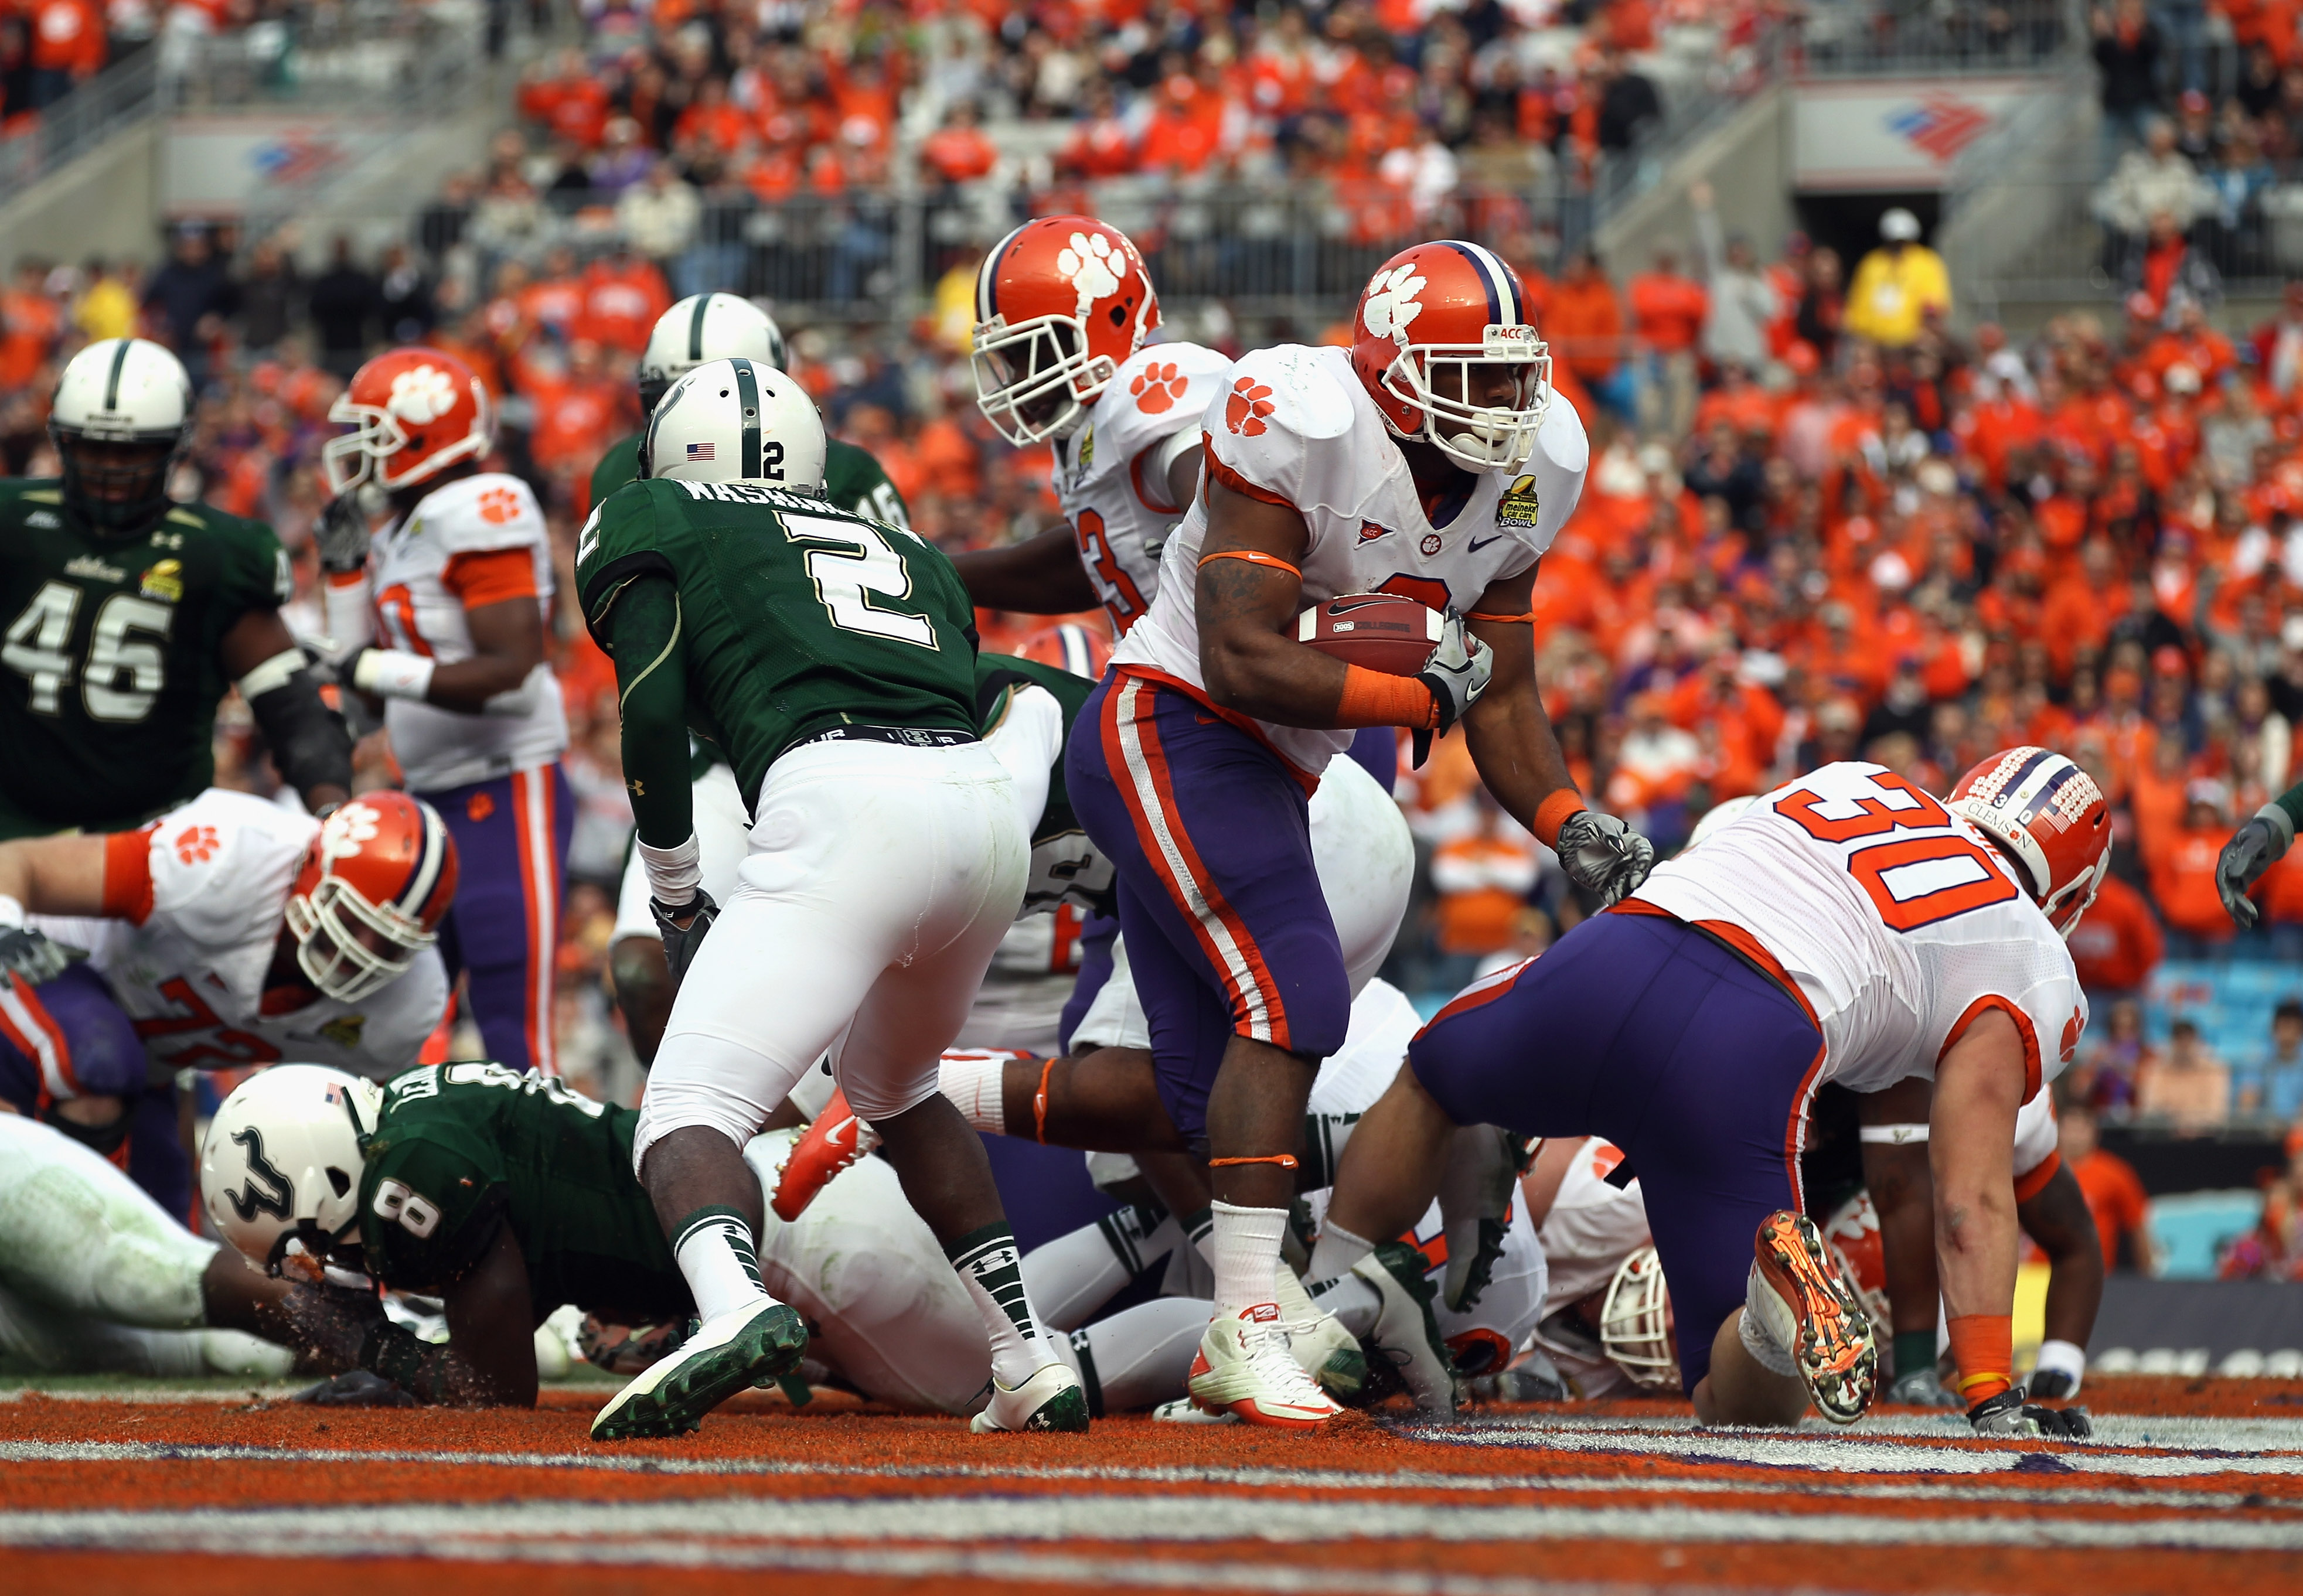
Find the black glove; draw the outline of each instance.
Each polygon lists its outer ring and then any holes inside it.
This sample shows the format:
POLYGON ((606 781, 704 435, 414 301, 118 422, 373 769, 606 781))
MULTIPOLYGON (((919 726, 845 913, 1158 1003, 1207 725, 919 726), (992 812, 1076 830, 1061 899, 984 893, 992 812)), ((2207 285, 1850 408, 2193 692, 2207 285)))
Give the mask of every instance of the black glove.
POLYGON ((1655 865, 1655 851, 1649 840, 1632 830, 1618 818, 1585 808, 1570 816, 1560 827, 1554 848, 1568 878, 1580 886, 1599 896, 1603 907, 1612 907, 1637 887, 1655 865))
POLYGON ((2026 1391, 2032 1399, 2050 1400, 2062 1399, 2071 1394, 2077 1384, 2076 1379, 2069 1371, 2059 1369, 2040 1369, 2034 1372, 2026 1382, 2026 1391))
POLYGON ((359 502, 359 495, 358 489, 329 500, 314 523, 313 538, 322 570, 340 575, 364 569, 372 541, 368 517, 359 502))
POLYGON ((2059 1440, 2083 1439, 2092 1436, 2092 1425, 2084 1408, 2056 1409, 2029 1403, 2025 1390, 2019 1384, 1972 1407, 1967 1415, 1977 1434, 1994 1437, 2059 1440))
POLYGON ((88 955, 81 950, 66 948, 36 928, 15 927, 0 931, 0 970, 29 987, 36 987, 57 976, 72 962, 88 955))
POLYGON ((2222 902, 2231 920, 2242 929, 2257 925, 2260 910, 2245 895, 2273 863, 2283 856, 2292 840, 2292 829, 2284 812, 2273 803, 2249 819, 2226 843, 2216 862, 2215 881, 2222 902))
POLYGON ((294 1402, 335 1407, 418 1407, 418 1399, 393 1382, 364 1369, 353 1369, 301 1390, 291 1399, 294 1402))
POLYGON ((718 914, 718 907, 709 895, 699 888, 688 904, 671 909, 651 896, 648 906, 662 937, 666 960, 676 986, 683 977, 701 943, 718 914), (684 920, 689 921, 684 929, 677 922, 684 920))
POLYGON ((1493 651, 1481 641, 1465 631, 1462 617, 1451 609, 1446 616, 1441 638, 1430 660, 1417 679, 1431 689, 1439 711, 1436 727, 1413 731, 1412 738, 1412 764, 1418 769, 1426 761, 1432 736, 1449 731, 1486 689, 1493 669, 1493 651))

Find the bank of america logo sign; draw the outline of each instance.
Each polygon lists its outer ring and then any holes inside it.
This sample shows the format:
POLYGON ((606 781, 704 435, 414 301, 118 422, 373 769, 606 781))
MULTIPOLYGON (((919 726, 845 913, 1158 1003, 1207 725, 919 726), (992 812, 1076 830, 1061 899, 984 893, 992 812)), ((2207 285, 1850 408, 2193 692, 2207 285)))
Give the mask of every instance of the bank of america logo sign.
POLYGON ((1992 124, 1992 116, 1973 105, 1946 94, 1928 94, 1916 104, 1902 107, 1886 116, 1886 127, 1937 162, 1949 163, 1992 124))

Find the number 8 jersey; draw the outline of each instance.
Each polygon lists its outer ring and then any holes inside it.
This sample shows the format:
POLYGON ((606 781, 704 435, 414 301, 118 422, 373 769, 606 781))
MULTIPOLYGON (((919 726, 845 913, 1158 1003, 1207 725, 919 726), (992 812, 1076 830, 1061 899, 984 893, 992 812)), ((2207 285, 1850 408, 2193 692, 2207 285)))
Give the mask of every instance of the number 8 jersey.
POLYGON ((2065 944, 1982 832, 1893 772, 1877 764, 1841 761, 1760 797, 1734 822, 1652 873, 1632 898, 1708 930, 1789 976, 1818 1018, 1826 1046, 1818 1083, 1831 1079, 1855 1091, 1875 1091, 1911 1075, 1932 1077, 1939 1059, 1975 1021, 1993 1007, 2005 1011, 2024 1039, 2028 1100, 2070 1063, 2087 1018, 2087 1004, 2065 944))
POLYGON ((575 574, 586 622, 598 640, 619 594, 637 577, 662 575, 677 587, 691 728, 725 750, 748 806, 755 801, 769 765, 793 743, 843 725, 976 731, 973 607, 948 559, 916 534, 755 482, 704 483, 657 478, 627 484, 594 510, 579 537, 575 574))

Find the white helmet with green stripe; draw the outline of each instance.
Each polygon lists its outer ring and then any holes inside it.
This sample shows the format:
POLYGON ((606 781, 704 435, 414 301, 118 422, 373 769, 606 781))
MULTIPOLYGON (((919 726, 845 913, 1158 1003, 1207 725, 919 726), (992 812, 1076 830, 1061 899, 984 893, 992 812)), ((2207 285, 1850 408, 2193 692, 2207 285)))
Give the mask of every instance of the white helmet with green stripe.
POLYGON ((52 402, 49 430, 62 462, 64 494, 74 510, 97 528, 116 532, 138 532, 166 512, 168 479, 188 442, 193 421, 193 393, 185 367, 169 349, 146 339, 102 340, 84 347, 65 366, 52 402))
POLYGON ((827 438, 814 401, 796 380, 758 361, 737 358, 708 362, 682 375, 654 408, 642 443, 639 464, 647 476, 699 483, 755 482, 792 492, 820 495, 824 479, 827 438))
POLYGON ((785 340, 775 320, 752 302, 733 294, 715 292, 688 297, 674 305, 657 320, 638 365, 638 385, 643 411, 652 411, 676 379, 705 362, 741 357, 783 370, 787 361, 785 340))

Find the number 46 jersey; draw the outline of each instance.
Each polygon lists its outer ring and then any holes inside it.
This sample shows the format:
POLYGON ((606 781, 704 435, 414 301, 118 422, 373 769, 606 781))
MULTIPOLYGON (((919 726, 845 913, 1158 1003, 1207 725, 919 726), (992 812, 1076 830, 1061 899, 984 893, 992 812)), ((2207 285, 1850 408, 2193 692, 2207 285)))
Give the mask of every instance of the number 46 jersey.
POLYGON ((0 481, 0 838, 73 827, 100 832, 131 827, 205 790, 212 781, 215 709, 229 686, 219 655, 224 635, 250 610, 275 609, 291 595, 288 562, 269 529, 198 504, 175 506, 149 531, 107 538, 85 528, 53 480, 0 481))
POLYGON ((976 731, 973 607, 944 555, 910 531, 856 517, 820 500, 749 482, 711 483, 658 478, 628 483, 595 508, 578 539, 576 577, 587 626, 607 648, 606 621, 621 591, 640 576, 663 575, 678 588, 690 727, 727 752, 747 806, 755 801, 768 767, 793 743, 843 725, 976 731))
POLYGON ((1656 869, 1632 897, 1776 963, 1796 985, 1818 1020, 1826 1048, 1818 1080, 1835 1080, 1856 1092, 1877 1090, 1911 1075, 1932 1077, 1941 1057, 1975 1020, 1995 1007, 2009 1014, 2024 1040, 2027 1101, 2071 1063, 2087 1017, 2086 1001, 2066 945, 1987 837, 1930 796, 1881 765, 1837 762, 1766 795, 1696 848, 1656 869))

